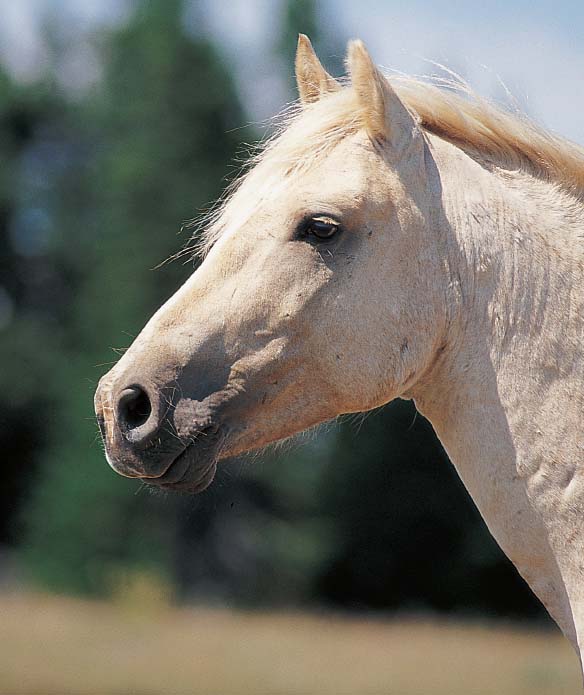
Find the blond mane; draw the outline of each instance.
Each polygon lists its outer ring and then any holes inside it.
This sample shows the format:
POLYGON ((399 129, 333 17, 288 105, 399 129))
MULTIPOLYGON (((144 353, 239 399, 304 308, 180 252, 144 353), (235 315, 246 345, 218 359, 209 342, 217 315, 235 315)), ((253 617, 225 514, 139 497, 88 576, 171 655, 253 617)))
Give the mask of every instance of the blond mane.
POLYGON ((424 129, 438 135, 463 149, 483 156, 506 168, 527 169, 530 173, 556 183, 561 187, 580 198, 584 195, 584 149, 573 143, 538 126, 518 110, 511 112, 478 95, 463 80, 455 79, 435 82, 408 77, 389 80, 406 106, 417 115, 424 129))
MULTIPOLYGON (((416 117, 423 129, 448 141, 468 152, 508 169, 523 170, 553 183, 580 199, 584 197, 584 149, 537 126, 522 113, 508 111, 478 95, 460 79, 437 80, 392 76, 387 78, 404 104, 416 117)), ((201 233, 195 234, 195 249, 204 255, 231 224, 235 210, 239 221, 252 213, 252 208, 261 201, 263 189, 273 191, 274 186, 284 185, 291 175, 313 165, 343 138, 361 128, 363 124, 352 88, 347 86, 337 92, 327 95, 315 103, 302 107, 295 103, 278 117, 275 134, 259 146, 257 153, 249 158, 242 173, 229 187, 213 209, 194 224, 201 233), (253 196, 247 195, 253 186, 253 196)), ((194 249, 191 243, 181 254, 194 249)))

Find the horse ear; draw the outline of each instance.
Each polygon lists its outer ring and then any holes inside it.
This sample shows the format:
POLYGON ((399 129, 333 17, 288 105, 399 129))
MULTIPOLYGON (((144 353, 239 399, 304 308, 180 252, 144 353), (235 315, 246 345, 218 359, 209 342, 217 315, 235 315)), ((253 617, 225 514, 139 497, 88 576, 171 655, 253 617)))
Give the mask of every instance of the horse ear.
POLYGON ((315 53, 311 43, 307 36, 303 34, 299 34, 295 63, 295 69, 297 85, 300 99, 303 104, 310 103, 318 100, 322 94, 339 90, 341 85, 330 75, 326 72, 315 53))
POLYGON ((399 98, 387 80, 374 64, 362 41, 358 40, 349 41, 348 50, 347 65, 351 78, 353 88, 364 117, 365 126, 371 138, 376 141, 389 143, 395 150, 400 150, 407 146, 418 130, 416 122, 399 98))

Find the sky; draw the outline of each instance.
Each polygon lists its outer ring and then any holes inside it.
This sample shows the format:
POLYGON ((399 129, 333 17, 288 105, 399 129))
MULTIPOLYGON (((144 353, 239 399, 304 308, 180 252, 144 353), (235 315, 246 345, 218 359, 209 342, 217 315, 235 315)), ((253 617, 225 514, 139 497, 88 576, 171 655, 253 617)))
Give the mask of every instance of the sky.
MULTIPOLYGON (((378 65, 408 73, 427 74, 436 70, 430 61, 440 62, 462 75, 480 93, 498 98, 505 96, 504 83, 518 105, 539 123, 584 146, 584 2, 568 0, 558 2, 517 0, 463 1, 410 0, 406 3, 393 0, 322 0, 317 4, 321 22, 328 36, 338 39, 339 51, 350 37, 363 38, 378 65)), ((49 8, 54 14, 53 26, 70 40, 71 47, 59 65, 60 78, 75 93, 99 78, 99 61, 86 36, 94 29, 123 21, 128 15, 132 0, 0 0, 0 58, 20 80, 34 79, 46 61, 46 51, 40 39, 42 22, 49 8)), ((184 21, 193 33, 208 33, 217 39, 239 78, 239 87, 252 120, 260 120, 275 114, 287 100, 285 88, 274 63, 273 48, 283 5, 282 0, 200 0, 188 3, 184 21)), ((325 66, 329 56, 323 55, 325 66)))

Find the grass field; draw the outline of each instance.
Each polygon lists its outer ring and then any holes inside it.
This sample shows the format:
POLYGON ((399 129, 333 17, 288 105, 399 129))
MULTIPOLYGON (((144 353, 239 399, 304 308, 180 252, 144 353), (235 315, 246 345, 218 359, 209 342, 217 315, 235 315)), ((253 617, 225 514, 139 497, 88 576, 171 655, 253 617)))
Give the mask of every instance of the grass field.
POLYGON ((576 655, 559 635, 457 623, 410 620, 391 621, 288 613, 249 613, 215 609, 163 607, 137 610, 135 606, 82 601, 41 595, 15 594, 0 596, 0 694, 5 695, 241 695, 492 695, 571 695, 581 691, 576 655))

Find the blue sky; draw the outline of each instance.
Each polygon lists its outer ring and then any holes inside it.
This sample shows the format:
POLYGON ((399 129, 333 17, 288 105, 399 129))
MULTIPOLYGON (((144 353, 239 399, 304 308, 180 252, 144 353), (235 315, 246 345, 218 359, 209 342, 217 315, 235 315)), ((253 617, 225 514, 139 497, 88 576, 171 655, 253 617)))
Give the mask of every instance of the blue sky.
MULTIPOLYGON (((424 60, 435 60, 446 64, 464 76, 481 94, 501 96, 501 80, 510 89, 517 101, 535 120, 584 145, 584 1, 538 2, 523 0, 479 2, 475 0, 444 2, 413 0, 407 3, 390 0, 322 0, 318 4, 321 20, 331 36, 338 36, 343 43, 350 37, 360 37, 366 42, 376 61, 386 67, 417 74, 431 72, 433 67, 424 60)), ((64 33, 71 35, 71 50, 60 67, 63 81, 78 90, 99 76, 99 64, 90 46, 84 39, 88 31, 100 25, 123 21, 130 0, 0 0, 0 55, 14 73, 28 80, 43 67, 44 51, 39 39, 42 17, 48 8, 58 12, 58 21, 64 33)), ((187 12, 187 20, 195 31, 208 31, 218 39, 240 78, 240 88, 252 119, 266 118, 281 108, 286 95, 274 66, 271 52, 283 0, 201 0, 202 10, 187 12)))

